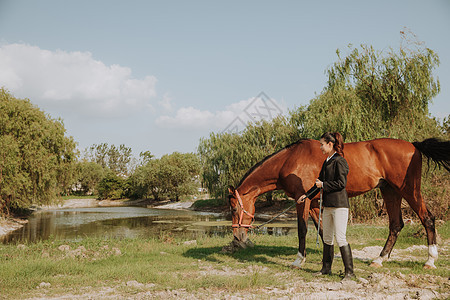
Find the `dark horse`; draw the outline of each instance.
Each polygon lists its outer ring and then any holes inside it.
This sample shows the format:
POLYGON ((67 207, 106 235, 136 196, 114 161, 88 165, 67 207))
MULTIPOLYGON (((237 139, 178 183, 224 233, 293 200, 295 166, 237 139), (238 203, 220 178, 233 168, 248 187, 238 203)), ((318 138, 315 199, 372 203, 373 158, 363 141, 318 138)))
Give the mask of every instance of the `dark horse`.
MULTIPOLYGON (((435 218, 427 208, 421 195, 421 184, 422 154, 450 171, 450 141, 441 141, 433 138, 419 142, 411 143, 401 140, 384 138, 380 139, 345 144, 344 154, 349 166, 349 171, 346 189, 351 198, 376 188, 380 189, 384 200, 389 218, 389 226, 390 232, 385 245, 378 258, 372 262, 372 266, 379 267, 385 259, 389 257, 400 231, 404 225, 401 212, 401 203, 403 197, 419 217, 426 230, 429 248, 427 261, 424 267, 429 268, 435 268, 434 262, 438 255, 436 240, 435 223, 435 218)), ((297 199, 312 187, 326 157, 320 150, 318 141, 306 139, 292 144, 273 154, 268 156, 251 168, 244 176, 236 189, 230 187, 230 204, 232 212, 233 233, 235 241, 241 244, 250 243, 247 236, 247 232, 252 223, 255 210, 255 201, 258 196, 271 190, 284 190, 289 197, 297 199)), ((307 200, 297 206, 298 232, 299 241, 298 256, 294 266, 301 267, 306 257, 305 244, 305 239, 307 231, 307 221, 310 214, 317 228, 319 212, 318 196, 312 200, 307 200)), ((321 223, 319 226, 321 235, 321 223)))

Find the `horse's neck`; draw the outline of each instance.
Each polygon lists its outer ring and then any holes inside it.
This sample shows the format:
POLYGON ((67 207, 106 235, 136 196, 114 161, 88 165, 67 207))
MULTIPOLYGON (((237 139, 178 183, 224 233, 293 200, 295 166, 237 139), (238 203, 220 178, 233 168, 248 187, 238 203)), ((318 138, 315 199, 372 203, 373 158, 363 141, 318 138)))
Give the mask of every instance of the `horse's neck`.
POLYGON ((286 159, 282 152, 287 150, 283 150, 265 161, 257 167, 249 174, 245 178, 242 182, 237 189, 238 189, 241 194, 247 194, 253 199, 264 193, 277 189, 277 184, 279 177, 280 168, 281 168, 283 164, 282 160, 286 159))

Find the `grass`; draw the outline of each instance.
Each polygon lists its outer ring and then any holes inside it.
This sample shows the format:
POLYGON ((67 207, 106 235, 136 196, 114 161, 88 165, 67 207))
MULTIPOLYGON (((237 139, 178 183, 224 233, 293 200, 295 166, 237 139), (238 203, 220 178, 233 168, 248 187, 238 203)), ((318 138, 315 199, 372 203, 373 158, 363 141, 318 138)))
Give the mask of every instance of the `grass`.
MULTIPOLYGON (((40 293, 47 296, 71 293, 75 295, 81 294, 88 290, 115 286, 115 291, 124 297, 130 297, 142 291, 161 291, 177 289, 193 292, 205 289, 216 289, 249 291, 264 287, 282 288, 299 278, 305 281, 314 280, 313 273, 319 270, 321 265, 321 247, 315 246, 315 231, 309 230, 307 238, 307 262, 302 270, 292 270, 289 266, 295 258, 297 250, 297 237, 291 236, 252 235, 251 239, 255 242, 256 247, 231 254, 220 253, 221 248, 231 241, 231 235, 224 237, 206 237, 198 239, 195 244, 184 244, 185 240, 163 233, 159 238, 145 239, 110 239, 90 238, 77 242, 66 242, 50 240, 22 245, 0 245, 0 297, 5 299, 33 297, 40 293), (51 284, 44 288, 37 288, 42 282, 51 284), (126 285, 131 281, 137 281, 140 286, 126 285)), ((401 272, 405 277, 426 274, 441 277, 447 281, 450 264, 448 253, 442 253, 436 264, 437 270, 426 270, 422 268, 427 256, 426 250, 418 254, 423 261, 389 261, 375 272, 391 273, 401 272)), ((356 225, 348 227, 348 239, 354 250, 373 245, 383 246, 388 233, 387 227, 356 225)), ((394 249, 400 249, 427 242, 424 237, 415 237, 414 233, 420 230, 420 225, 412 225, 404 228, 394 249)), ((358 277, 369 278, 375 270, 369 267, 369 262, 355 259, 355 267, 358 277)), ((331 282, 340 281, 338 273, 343 268, 339 258, 333 266, 334 275, 322 279, 331 282)), ((447 223, 438 227, 443 241, 450 238, 450 227, 447 223)), ((412 286, 426 284, 426 280, 414 279, 410 279, 412 286)))
POLYGON ((193 203, 193 207, 197 209, 203 208, 206 207, 221 207, 225 205, 226 203, 223 199, 217 198, 211 198, 213 199, 198 200, 193 203))

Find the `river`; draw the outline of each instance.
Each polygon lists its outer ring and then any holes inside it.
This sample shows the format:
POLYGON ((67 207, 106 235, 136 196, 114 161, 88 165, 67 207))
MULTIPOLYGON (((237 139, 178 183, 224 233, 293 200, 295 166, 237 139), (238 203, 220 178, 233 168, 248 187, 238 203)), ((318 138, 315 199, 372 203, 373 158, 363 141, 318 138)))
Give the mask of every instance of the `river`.
MULTIPOLYGON (((0 238, 1 243, 24 243, 50 239, 75 241, 90 237, 117 238, 137 238, 160 237, 164 235, 168 235, 195 239, 200 236, 211 236, 218 235, 222 236, 231 233, 231 222, 220 214, 200 212, 188 210, 176 210, 139 207, 93 207, 89 208, 71 208, 37 211, 30 216, 27 224, 22 228, 12 232, 0 238)), ((277 235, 296 234, 297 230, 296 221, 276 222, 260 229, 262 233, 277 235)))

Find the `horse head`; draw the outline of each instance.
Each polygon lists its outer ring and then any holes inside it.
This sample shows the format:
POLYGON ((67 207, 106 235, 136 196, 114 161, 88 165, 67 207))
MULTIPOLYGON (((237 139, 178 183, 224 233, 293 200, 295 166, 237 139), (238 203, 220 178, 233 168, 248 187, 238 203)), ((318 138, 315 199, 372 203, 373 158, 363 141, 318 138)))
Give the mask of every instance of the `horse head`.
POLYGON ((238 190, 231 186, 229 188, 229 200, 232 218, 232 227, 233 231, 234 239, 240 242, 246 243, 248 239, 248 229, 252 227, 252 224, 254 220, 254 216, 255 208, 250 196, 245 194, 241 195, 238 190))

